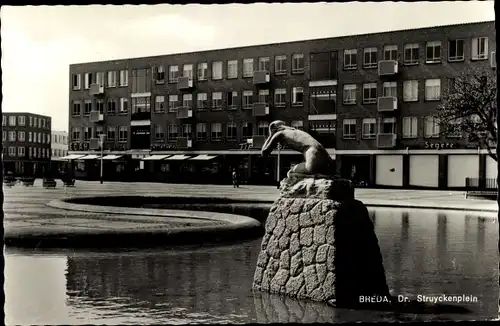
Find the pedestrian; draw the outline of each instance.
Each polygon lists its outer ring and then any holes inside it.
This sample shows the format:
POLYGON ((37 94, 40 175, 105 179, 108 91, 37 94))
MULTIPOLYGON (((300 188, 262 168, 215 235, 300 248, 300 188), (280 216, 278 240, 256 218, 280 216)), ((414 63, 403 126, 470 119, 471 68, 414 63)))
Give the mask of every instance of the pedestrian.
POLYGON ((232 176, 233 188, 239 188, 239 184, 238 175, 235 169, 233 169, 232 176))

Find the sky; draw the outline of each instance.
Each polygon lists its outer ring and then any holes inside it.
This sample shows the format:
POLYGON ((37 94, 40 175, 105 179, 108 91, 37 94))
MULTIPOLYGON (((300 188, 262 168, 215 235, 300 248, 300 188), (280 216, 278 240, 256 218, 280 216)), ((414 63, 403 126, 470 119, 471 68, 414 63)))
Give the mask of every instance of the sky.
POLYGON ((2 24, 1 32, 2 68, 2 111, 7 112, 30 112, 52 116, 52 129, 67 131, 69 107, 69 65, 75 63, 186 52, 231 47, 358 34, 470 22, 495 20, 493 1, 457 1, 445 2, 314 3, 199 5, 159 5, 123 6, 103 5, 81 6, 2 6, 0 16, 2 24))

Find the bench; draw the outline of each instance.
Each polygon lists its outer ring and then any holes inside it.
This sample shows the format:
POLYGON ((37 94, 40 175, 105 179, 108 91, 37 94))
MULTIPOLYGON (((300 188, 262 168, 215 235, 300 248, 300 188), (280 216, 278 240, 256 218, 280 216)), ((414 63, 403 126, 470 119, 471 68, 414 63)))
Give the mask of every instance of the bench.
POLYGON ((68 187, 74 187, 75 185, 75 179, 70 179, 64 178, 66 179, 61 179, 63 183, 63 186, 68 187))
POLYGON ((497 180, 494 178, 466 178, 466 187, 465 196, 466 200, 469 196, 489 197, 488 198, 496 197, 497 193, 497 180))
POLYGON ((57 182, 55 180, 51 179, 46 179, 44 180, 43 180, 42 184, 43 188, 55 188, 57 184, 57 182))
POLYGON ((17 180, 4 180, 4 185, 10 187, 14 186, 17 182, 17 180))

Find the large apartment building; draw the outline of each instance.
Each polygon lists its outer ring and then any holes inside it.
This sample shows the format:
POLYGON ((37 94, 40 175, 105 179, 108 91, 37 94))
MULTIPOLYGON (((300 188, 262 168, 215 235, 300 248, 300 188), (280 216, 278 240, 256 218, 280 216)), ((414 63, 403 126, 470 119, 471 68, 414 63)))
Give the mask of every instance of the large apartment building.
POLYGON ((15 113, 2 113, 2 141, 4 169, 4 175, 9 172, 16 175, 23 176, 42 176, 44 171, 48 171, 51 156, 50 145, 51 141, 50 137, 51 133, 51 118, 47 116, 23 112, 15 113))
MULTIPOLYGON (((102 135, 106 178, 122 178, 134 176, 168 181, 229 180, 232 168, 238 169, 242 178, 254 183, 274 183, 277 179, 277 156, 261 157, 260 149, 268 133, 269 122, 279 119, 309 132, 322 143, 336 161, 338 174, 382 186, 461 187, 467 177, 490 175, 490 163, 483 150, 461 138, 446 139, 438 135, 437 126, 432 117, 440 100, 441 91, 449 78, 469 69, 488 74, 493 74, 495 43, 494 21, 368 34, 150 57, 70 65, 69 127, 70 155, 66 158, 73 160, 76 176, 93 178, 98 175, 102 135)), ((281 173, 282 178, 290 166, 302 160, 301 156, 285 148, 280 151, 281 173)))

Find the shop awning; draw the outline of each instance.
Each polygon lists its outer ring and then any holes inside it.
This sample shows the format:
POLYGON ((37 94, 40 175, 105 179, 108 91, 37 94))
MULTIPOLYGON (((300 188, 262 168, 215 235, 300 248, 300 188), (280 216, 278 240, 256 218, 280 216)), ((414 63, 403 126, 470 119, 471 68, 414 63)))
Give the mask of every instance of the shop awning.
POLYGON ((101 157, 97 155, 89 154, 91 155, 87 155, 79 158, 79 160, 91 160, 96 159, 101 157))
POLYGON ((147 157, 146 157, 141 160, 162 160, 172 155, 152 155, 147 157))
POLYGON ((218 156, 216 155, 199 155, 194 157, 193 157, 189 160, 210 160, 218 156))
POLYGON ((103 157, 103 160, 115 160, 120 158, 124 156, 122 155, 107 155, 103 157))
POLYGON ((81 158, 85 156, 86 155, 81 155, 73 154, 71 155, 70 155, 59 158, 61 160, 73 160, 81 158))
POLYGON ((168 160, 185 160, 189 158, 190 158, 190 156, 182 155, 174 155, 165 159, 168 160))

